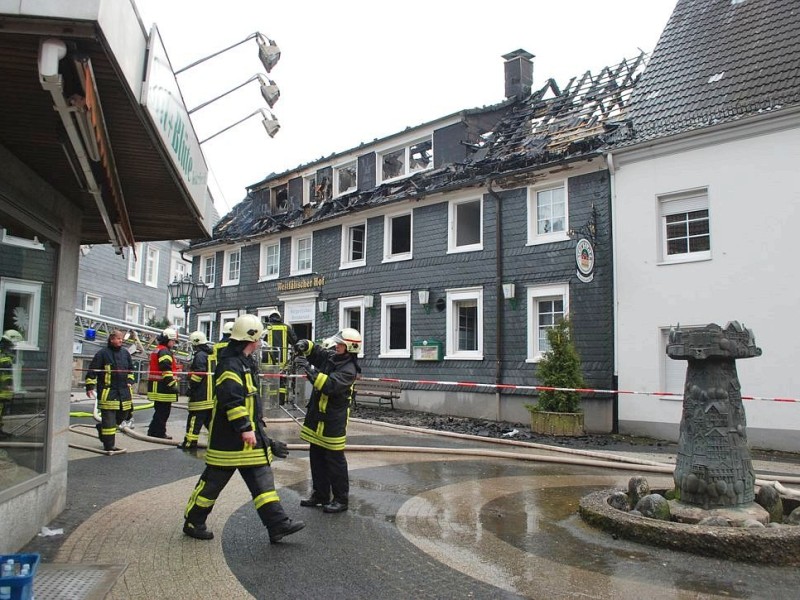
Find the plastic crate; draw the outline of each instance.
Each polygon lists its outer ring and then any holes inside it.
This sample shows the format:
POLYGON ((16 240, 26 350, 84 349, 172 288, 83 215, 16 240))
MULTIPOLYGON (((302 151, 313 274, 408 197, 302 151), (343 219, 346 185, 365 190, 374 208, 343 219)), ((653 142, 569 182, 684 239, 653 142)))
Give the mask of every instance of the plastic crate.
POLYGON ((33 579, 40 561, 40 556, 37 552, 30 554, 18 554, 0 555, 0 564, 4 563, 9 559, 13 559, 15 563, 30 565, 30 573, 24 576, 20 575, 16 575, 4 577, 0 576, 0 588, 9 587, 11 592, 10 597, 11 600, 30 600, 33 596, 33 579))

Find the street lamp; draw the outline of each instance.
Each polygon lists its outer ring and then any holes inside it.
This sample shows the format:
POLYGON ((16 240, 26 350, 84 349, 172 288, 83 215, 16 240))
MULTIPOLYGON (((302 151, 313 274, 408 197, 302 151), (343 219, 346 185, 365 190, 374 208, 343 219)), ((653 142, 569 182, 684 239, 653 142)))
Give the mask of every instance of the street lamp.
POLYGON ((259 48, 259 59, 263 65, 267 73, 271 72, 272 68, 276 65, 280 58, 281 54, 280 50, 276 43, 259 32, 255 32, 244 39, 219 51, 198 60, 176 71, 175 76, 191 68, 246 42, 251 39, 256 38, 259 48))
POLYGON ((241 119, 219 131, 207 137, 199 142, 201 145, 206 142, 236 126, 254 116, 260 114, 262 117, 262 123, 270 138, 274 137, 280 128, 280 123, 273 113, 266 109, 262 108, 253 112, 247 116, 241 119))
POLYGON ((189 329, 189 312, 191 308, 199 308, 206 296, 208 289, 208 285, 204 283, 201 278, 197 283, 188 275, 184 276, 180 281, 176 275, 172 283, 168 284, 168 289, 170 296, 170 302, 178 308, 183 308, 185 317, 184 322, 187 333, 189 329))

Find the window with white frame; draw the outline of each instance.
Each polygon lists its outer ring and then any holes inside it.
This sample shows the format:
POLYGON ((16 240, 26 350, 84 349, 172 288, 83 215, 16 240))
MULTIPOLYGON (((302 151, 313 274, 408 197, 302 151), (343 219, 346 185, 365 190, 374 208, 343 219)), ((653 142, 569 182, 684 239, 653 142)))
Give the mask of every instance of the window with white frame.
MULTIPOLYGON (((364 309, 364 300, 361 296, 356 298, 343 298, 339 299, 339 318, 340 330, 346 328, 352 328, 362 333, 362 339, 363 337, 364 309)), ((361 350, 357 356, 364 357, 364 346, 362 342, 361 350)))
POLYGON ((171 326, 178 331, 183 331, 184 333, 188 333, 188 329, 186 329, 185 316, 182 314, 177 314, 173 316, 173 322, 171 326))
POLYGON ((449 206, 449 227, 448 252, 454 252, 482 250, 482 198, 458 201, 450 201, 449 206))
POLYGON ((528 244, 536 244, 567 240, 569 227, 568 220, 568 193, 566 181, 528 189, 528 244))
POLYGON ((341 268, 350 268, 366 265, 366 220, 356 223, 342 224, 341 268))
POLYGON ((158 272, 160 252, 157 248, 148 246, 146 250, 145 271, 145 285, 152 287, 158 287, 158 272))
POLYGON ((381 295, 381 357, 398 357, 407 358, 411 356, 410 331, 410 314, 411 292, 402 292, 381 295))
POLYGON ((680 193, 663 195, 658 197, 659 207, 661 252, 660 261, 667 263, 711 259, 709 206, 707 188, 680 193))
POLYGON ((216 259, 216 254, 211 254, 206 256, 202 256, 200 260, 200 274, 204 282, 210 287, 214 287, 215 281, 216 259))
POLYGON ((137 324, 139 323, 140 305, 137 303, 126 302, 125 307, 125 322, 137 324))
POLYGON ((212 343, 214 339, 213 334, 214 332, 213 327, 214 319, 215 317, 213 313, 204 313, 198 315, 198 330, 204 333, 207 339, 212 343))
POLYGON ((666 349, 669 339, 670 328, 661 328, 659 339, 660 343, 657 352, 657 361, 661 364, 660 375, 659 390, 671 394, 662 396, 662 399, 676 400, 680 401, 684 392, 686 374, 687 372, 687 361, 683 360, 673 360, 666 354, 666 349))
POLYGON ((259 279, 260 281, 277 278, 279 276, 280 258, 280 241, 272 241, 270 242, 262 242, 260 248, 260 256, 259 279))
POLYGON ((145 325, 149 325, 156 320, 156 308, 154 307, 145 305, 143 308, 143 321, 145 325))
POLYGON ((483 292, 482 288, 465 288, 447 291, 446 342, 446 359, 460 359, 483 360, 483 292))
POLYGON ((405 146, 378 154, 379 173, 380 181, 385 181, 402 177, 433 167, 433 157, 432 138, 430 136, 405 146))
POLYGON ((241 261, 241 248, 237 248, 237 249, 225 251, 224 255, 223 276, 222 286, 238 285, 240 277, 241 261))
POLYGON ((176 278, 180 281, 186 276, 188 271, 189 263, 188 263, 179 257, 181 256, 177 253, 173 253, 172 263, 172 281, 176 278))
POLYGON ((344 195, 357 189, 357 162, 353 161, 334 168, 334 196, 344 195))
POLYGON ((289 207, 289 203, 288 184, 283 184, 270 189, 272 203, 271 201, 272 214, 281 214, 287 212, 289 207))
POLYGON ((412 258, 413 220, 413 213, 412 211, 390 215, 386 215, 384 221, 384 261, 407 260, 412 258))
POLYGON ((551 285, 530 287, 527 291, 528 313, 528 360, 538 362, 544 353, 550 349, 547 339, 547 331, 563 320, 568 313, 568 306, 569 300, 568 296, 569 288, 568 283, 551 285))
POLYGON ((143 246, 140 242, 135 245, 135 252, 131 248, 128 253, 128 267, 127 278, 132 281, 141 282, 142 268, 142 254, 143 246))
POLYGON ((101 313, 101 297, 97 295, 86 293, 84 299, 84 310, 89 313, 100 315, 101 313))
POLYGON ((303 204, 305 205, 316 201, 316 174, 312 174, 303 178, 303 204))
MULTIPOLYGON (((11 327, 23 336, 23 340, 15 344, 16 349, 39 350, 38 340, 42 295, 43 282, 4 277, 0 277, 0 328, 0 332, 11 327)), ((99 297, 97 297, 97 313, 99 313, 99 297)))
POLYGON ((312 236, 310 233, 305 235, 292 238, 292 246, 291 275, 310 273, 312 269, 312 236))

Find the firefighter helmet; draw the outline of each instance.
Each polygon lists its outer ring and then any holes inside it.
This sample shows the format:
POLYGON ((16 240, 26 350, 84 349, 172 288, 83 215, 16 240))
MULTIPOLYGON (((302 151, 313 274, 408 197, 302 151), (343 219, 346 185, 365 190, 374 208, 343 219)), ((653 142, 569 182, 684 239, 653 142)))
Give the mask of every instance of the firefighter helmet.
POLYGON ((232 329, 231 336, 232 340, 253 342, 257 341, 261 338, 264 329, 260 319, 256 315, 246 314, 238 317, 235 321, 232 329))
POLYGON ((14 329, 9 329, 4 331, 2 335, 2 340, 15 344, 22 342, 24 338, 20 332, 14 329))
POLYGON ((201 331, 196 331, 191 333, 189 337, 190 343, 194 346, 198 346, 203 345, 208 343, 206 335, 201 331))
POLYGON ((162 337, 167 340, 171 340, 178 341, 178 334, 176 330, 172 328, 165 328, 162 333, 162 337))
POLYGON ((282 316, 280 312, 276 309, 271 309, 267 314, 267 321, 270 323, 282 323, 282 316))
POLYGON ((222 331, 223 335, 230 335, 232 331, 234 323, 234 321, 227 321, 223 326, 222 331))
POLYGON ((356 329, 350 328, 344 328, 335 334, 331 339, 336 344, 345 344, 347 352, 356 354, 360 352, 362 341, 362 336, 356 329))
POLYGON ((336 342, 334 342, 333 338, 329 337, 330 338, 325 338, 320 344, 322 348, 327 349, 331 349, 335 347, 336 342))

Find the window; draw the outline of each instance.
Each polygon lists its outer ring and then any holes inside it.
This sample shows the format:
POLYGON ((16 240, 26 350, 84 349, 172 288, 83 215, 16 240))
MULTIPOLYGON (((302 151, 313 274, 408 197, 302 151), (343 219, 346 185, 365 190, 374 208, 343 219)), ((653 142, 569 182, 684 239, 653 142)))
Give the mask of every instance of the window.
POLYGON ((661 365, 660 374, 659 390, 673 394, 679 394, 676 396, 671 395, 665 396, 661 399, 681 401, 684 391, 687 368, 687 361, 683 360, 673 360, 667 355, 666 350, 668 344, 670 328, 666 327, 661 329, 659 338, 660 342, 658 349, 657 360, 661 365))
POLYGON ((281 214, 288 211, 289 205, 288 184, 282 184, 284 185, 277 186, 271 189, 272 207, 272 214, 281 214))
MULTIPOLYGON (((41 322, 40 318, 42 298, 42 282, 0 277, 0 316, 2 320, 0 332, 10 329, 17 330, 23 337, 23 341, 16 344, 16 349, 39 350, 39 340, 38 335, 41 322)), ((36 264, 35 260, 28 260, 25 266, 32 270, 36 264)), ((99 297, 95 297, 97 301, 97 311, 91 311, 85 307, 86 312, 95 312, 99 315, 99 297)), ((38 250, 34 248, 26 248, 25 256, 30 256, 27 251, 38 250)))
POLYGON ((292 238, 292 267, 291 274, 294 275, 307 273, 311 272, 312 266, 312 235, 308 235, 301 237, 292 238))
POLYGON ((140 305, 136 303, 126 302, 125 307, 125 322, 137 324, 139 323, 140 305))
POLYGON ((262 242, 260 249, 260 258, 259 281, 277 278, 279 276, 280 258, 280 242, 262 242))
POLYGON ((241 258, 241 247, 234 250, 225 251, 224 256, 223 280, 222 285, 238 285, 240 276, 241 258))
POLYGON ((154 307, 145 305, 143 309, 143 320, 145 325, 149 325, 156 320, 156 308, 154 307))
POLYGON ((128 270, 127 275, 128 279, 132 281, 141 282, 141 271, 143 246, 140 242, 135 245, 135 252, 131 248, 128 253, 128 270))
POLYGON ((428 137, 409 145, 388 151, 378 155, 380 180, 385 181, 409 175, 433 167, 433 159, 432 138, 428 137))
POLYGON ((341 268, 348 268, 362 266, 366 266, 366 221, 354 224, 346 224, 342 226, 341 268))
POLYGON ((213 326, 215 315, 211 313, 198 314, 198 330, 204 333, 207 339, 208 340, 213 343, 214 339, 213 334, 213 326))
POLYGON ((481 288, 467 288, 458 290, 447 291, 446 344, 446 359, 462 359, 483 360, 483 327, 482 310, 483 292, 481 288))
POLYGON ((709 208, 707 190, 703 189, 676 194, 672 194, 659 197, 661 254, 660 258, 663 263, 685 262, 711 259, 709 208))
POLYGON ((152 287, 158 287, 159 250, 156 248, 148 246, 146 251, 145 272, 145 285, 152 287))
POLYGON ((449 203, 449 229, 448 252, 454 252, 477 250, 482 250, 482 199, 472 199, 458 202, 454 201, 449 203))
POLYGON ((84 310, 89 313, 100 315, 101 313, 101 297, 96 295, 86 293, 84 300, 84 310))
MULTIPOLYGON (((353 328, 362 333, 362 340, 364 332, 363 330, 364 316, 364 301, 363 297, 358 297, 354 298, 343 298, 339 299, 339 319, 340 329, 349 328, 353 328)), ((362 347, 358 356, 364 357, 364 346, 362 342, 362 347)))
POLYGON ((387 215, 384 222, 384 261, 407 260, 412 258, 412 233, 413 221, 411 212, 401 214, 387 215))
POLYGON ((568 240, 568 197, 566 181, 560 184, 537 188, 529 188, 528 205, 528 244, 534 244, 547 243, 568 240))
POLYGON ((356 190, 357 186, 357 165, 356 160, 345 164, 334 169, 334 195, 339 196, 350 192, 356 190))
POLYGON ((238 316, 238 312, 234 310, 232 311, 223 311, 220 313, 219 326, 220 338, 224 330, 224 326, 228 323, 233 323, 238 316))
POLYGON ((209 287, 213 287, 215 282, 216 257, 215 253, 210 255, 201 257, 200 268, 200 273, 202 276, 203 280, 209 287))
POLYGON ((188 334, 188 330, 185 327, 186 323, 185 322, 185 316, 182 314, 175 314, 173 320, 172 327, 178 331, 181 331, 188 334))
POLYGON ((406 291, 401 293, 386 294, 381 297, 381 357, 410 357, 410 309, 411 293, 406 291))
POLYGON ((528 312, 528 361, 538 362, 544 353, 550 349, 546 337, 547 331, 563 319, 568 312, 568 284, 558 284, 545 286, 532 287, 527 290, 528 312))
MULTIPOLYGON (((35 235, 31 238, 24 237, 11 234, 4 228, 0 227, 0 244, 4 244, 24 248, 30 250, 44 250, 44 244, 38 240, 38 236, 35 235)), ((91 250, 91 245, 86 246, 82 245, 81 248, 81 255, 84 256, 91 250), (84 253, 84 248, 89 248, 85 251, 84 253)))
POLYGON ((312 203, 316 201, 316 174, 312 174, 314 175, 307 176, 303 178, 303 205, 307 204, 312 203))
POLYGON ((177 279, 182 280, 186 276, 189 265, 188 263, 181 259, 179 253, 173 253, 172 266, 172 276, 171 280, 177 279))

